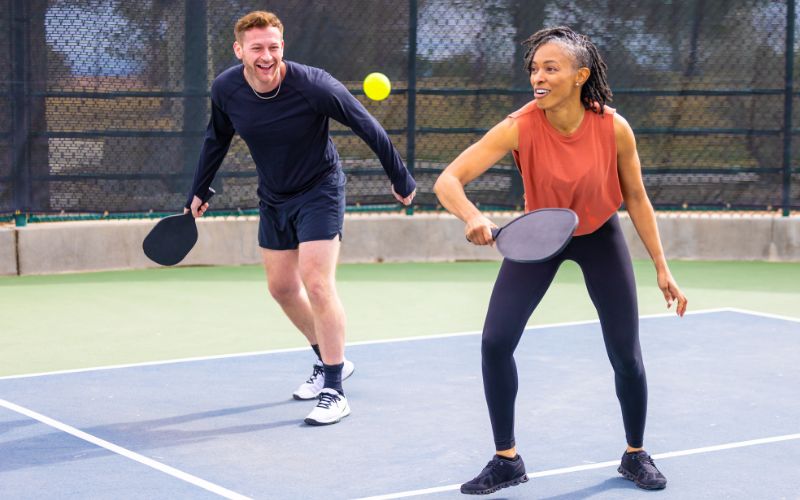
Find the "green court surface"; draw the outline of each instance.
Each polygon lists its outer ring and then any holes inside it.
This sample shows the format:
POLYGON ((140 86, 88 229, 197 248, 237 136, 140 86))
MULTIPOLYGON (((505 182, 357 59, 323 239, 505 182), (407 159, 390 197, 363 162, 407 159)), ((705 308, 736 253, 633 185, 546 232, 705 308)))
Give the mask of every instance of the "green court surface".
MULTIPOLYGON (((304 338, 294 329, 268 293, 262 268, 255 266, 234 267, 201 267, 0 278, 0 300, 3 326, 0 335, 0 376, 306 346, 304 338)), ((454 263, 396 264, 351 264, 338 266, 338 288, 348 315, 348 342, 364 341, 480 330, 499 262, 460 262, 454 263)), ((733 307, 800 318, 800 263, 674 261, 669 265, 689 300, 689 310, 733 307)), ((595 319, 596 315, 576 264, 566 263, 529 324, 545 324, 595 319)), ((636 261, 635 265, 641 315, 667 312, 650 261, 636 261)))

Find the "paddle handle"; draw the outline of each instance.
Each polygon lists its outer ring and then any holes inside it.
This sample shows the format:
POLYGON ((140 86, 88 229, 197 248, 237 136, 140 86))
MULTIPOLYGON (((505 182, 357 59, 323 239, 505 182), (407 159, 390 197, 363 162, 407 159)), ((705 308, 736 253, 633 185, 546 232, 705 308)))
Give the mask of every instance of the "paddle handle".
MULTIPOLYGON (((491 229, 492 239, 496 240, 498 236, 502 229, 503 228, 501 228, 496 227, 491 229)), ((465 236, 466 241, 471 242, 469 238, 465 236)))

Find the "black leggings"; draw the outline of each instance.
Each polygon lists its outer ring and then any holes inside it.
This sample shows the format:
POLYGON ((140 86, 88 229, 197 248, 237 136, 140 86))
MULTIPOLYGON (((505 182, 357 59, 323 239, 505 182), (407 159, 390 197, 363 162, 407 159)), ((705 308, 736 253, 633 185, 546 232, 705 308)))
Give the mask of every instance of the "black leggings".
POLYGON ((562 262, 566 260, 573 260, 580 266, 590 297, 598 312, 606 350, 614 371, 616 391, 621 407, 627 442, 631 446, 641 448, 645 424, 647 401, 647 388, 638 335, 638 312, 635 281, 630 257, 616 213, 599 230, 587 235, 574 237, 562 253, 547 262, 531 264, 522 264, 504 260, 493 290, 482 336, 482 367, 485 392, 497 451, 515 447, 514 430, 514 407, 518 384, 517 373, 513 355, 528 320, 547 290, 562 262))

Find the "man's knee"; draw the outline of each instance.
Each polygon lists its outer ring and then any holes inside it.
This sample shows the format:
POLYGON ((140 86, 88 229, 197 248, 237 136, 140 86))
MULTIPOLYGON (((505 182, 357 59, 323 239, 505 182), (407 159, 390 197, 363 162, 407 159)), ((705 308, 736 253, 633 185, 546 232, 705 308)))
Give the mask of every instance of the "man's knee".
POLYGON ((268 280, 268 287, 270 295, 279 303, 291 302, 299 297, 301 293, 302 286, 300 282, 289 280, 280 280, 277 279, 273 280, 268 280))
POLYGON ((307 278, 304 283, 309 299, 312 303, 324 303, 331 300, 335 294, 335 285, 333 279, 326 276, 313 276, 307 278))

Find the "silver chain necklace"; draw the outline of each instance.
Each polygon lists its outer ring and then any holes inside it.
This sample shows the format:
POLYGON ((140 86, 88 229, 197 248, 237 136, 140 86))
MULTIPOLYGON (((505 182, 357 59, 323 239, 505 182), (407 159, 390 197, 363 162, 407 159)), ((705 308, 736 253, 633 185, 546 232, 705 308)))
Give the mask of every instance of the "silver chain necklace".
POLYGON ((269 100, 273 99, 278 96, 279 93, 281 88, 282 83, 282 79, 280 76, 280 66, 278 66, 279 80, 279 84, 276 90, 274 95, 265 97, 261 96, 253 87, 254 86, 250 85, 249 81, 247 82, 253 92, 256 96, 257 97, 262 100, 269 100))

